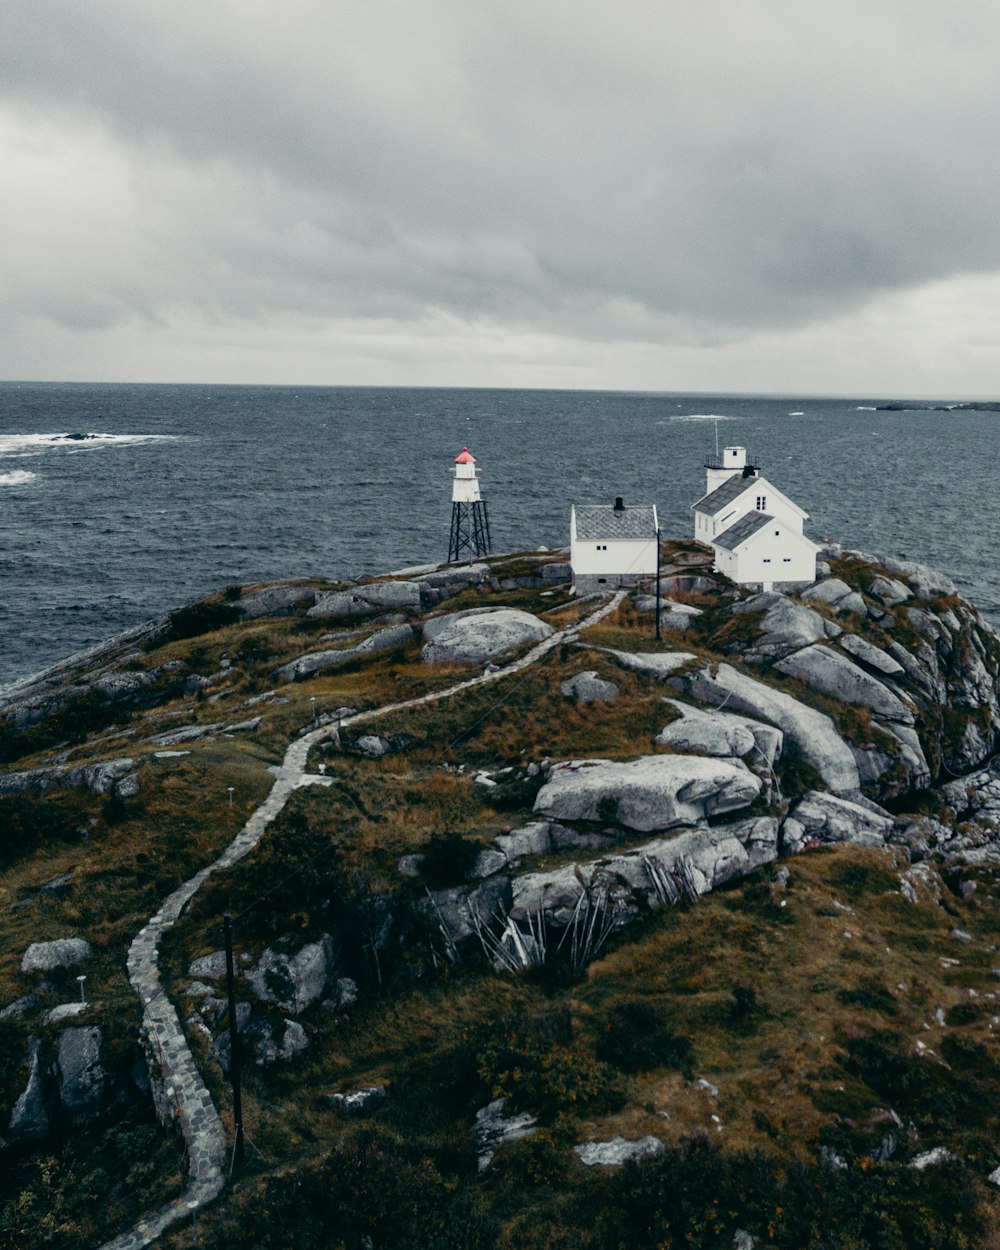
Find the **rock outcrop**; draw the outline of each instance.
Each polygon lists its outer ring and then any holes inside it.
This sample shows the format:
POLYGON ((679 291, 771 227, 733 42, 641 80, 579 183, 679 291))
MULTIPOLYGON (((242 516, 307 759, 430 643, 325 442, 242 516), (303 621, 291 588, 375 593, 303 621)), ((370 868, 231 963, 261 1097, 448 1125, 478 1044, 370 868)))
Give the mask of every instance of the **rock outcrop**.
POLYGON ((693 756, 649 756, 633 762, 585 761, 554 766, 533 807, 537 813, 561 821, 583 821, 617 824, 642 833, 668 829, 748 806, 759 795, 762 782, 741 763, 693 756))
POLYGON ((796 755, 815 769, 832 793, 853 794, 859 790, 861 780, 854 754, 840 734, 831 718, 788 694, 744 674, 727 664, 719 664, 714 672, 707 668, 673 679, 671 684, 684 693, 708 705, 746 713, 755 719, 770 723, 782 731, 785 753, 796 755))
POLYGON ((413 629, 408 625, 403 624, 388 627, 377 631, 353 648, 331 649, 306 654, 280 667, 276 672, 278 679, 285 683, 305 679, 325 670, 341 667, 367 657, 408 645, 415 637, 413 629))
POLYGON ((551 636, 554 631, 551 626, 529 613, 509 608, 485 608, 456 613, 430 619, 424 626, 425 643, 422 653, 423 661, 431 663, 481 664, 527 643, 539 642, 551 636))

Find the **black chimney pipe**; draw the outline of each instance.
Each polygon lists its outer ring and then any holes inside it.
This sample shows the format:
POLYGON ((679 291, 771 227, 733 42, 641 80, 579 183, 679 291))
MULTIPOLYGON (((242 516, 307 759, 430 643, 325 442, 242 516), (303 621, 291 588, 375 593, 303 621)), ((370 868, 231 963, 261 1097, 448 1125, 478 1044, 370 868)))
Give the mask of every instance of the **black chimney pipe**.
POLYGON ((623 498, 624 497, 618 496, 615 501, 614 510, 616 512, 623 512, 625 509, 623 498))

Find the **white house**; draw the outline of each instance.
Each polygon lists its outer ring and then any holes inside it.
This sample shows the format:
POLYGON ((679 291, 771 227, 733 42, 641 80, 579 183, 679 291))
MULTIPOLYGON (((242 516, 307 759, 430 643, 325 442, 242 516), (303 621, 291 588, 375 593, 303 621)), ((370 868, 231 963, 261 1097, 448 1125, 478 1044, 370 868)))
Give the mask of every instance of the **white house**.
POLYGON ((571 560, 574 588, 577 593, 589 593, 602 587, 628 585, 655 574, 657 566, 658 522, 655 505, 625 505, 621 497, 617 497, 614 505, 573 505, 571 512, 571 560))
POLYGON ((706 494, 692 506, 695 513, 695 538, 714 549, 716 569, 738 584, 759 584, 766 591, 781 583, 807 583, 815 580, 817 545, 805 536, 802 526, 809 515, 763 476, 758 465, 748 461, 745 447, 727 447, 721 456, 707 462, 706 494))

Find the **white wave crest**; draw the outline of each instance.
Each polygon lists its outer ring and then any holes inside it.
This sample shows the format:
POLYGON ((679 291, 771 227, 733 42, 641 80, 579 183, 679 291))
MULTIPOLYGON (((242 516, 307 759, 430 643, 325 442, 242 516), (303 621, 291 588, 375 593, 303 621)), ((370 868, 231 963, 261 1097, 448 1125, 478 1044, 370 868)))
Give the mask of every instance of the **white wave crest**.
POLYGON ((35 480, 37 474, 27 471, 19 470, 10 472, 4 474, 0 474, 0 486, 17 486, 27 484, 35 480))
POLYGON ((52 433, 0 434, 0 457, 11 457, 40 454, 49 449, 64 448, 79 450, 100 446, 128 444, 136 444, 175 440, 180 436, 152 434, 116 434, 96 432, 75 432, 52 433))
POLYGON ((726 421, 734 418, 723 414, 701 413, 682 414, 673 415, 670 419, 676 421, 696 421, 703 420, 726 421))
POLYGON ((793 416, 801 416, 805 415, 803 410, 797 410, 795 411, 791 411, 786 415, 793 416))

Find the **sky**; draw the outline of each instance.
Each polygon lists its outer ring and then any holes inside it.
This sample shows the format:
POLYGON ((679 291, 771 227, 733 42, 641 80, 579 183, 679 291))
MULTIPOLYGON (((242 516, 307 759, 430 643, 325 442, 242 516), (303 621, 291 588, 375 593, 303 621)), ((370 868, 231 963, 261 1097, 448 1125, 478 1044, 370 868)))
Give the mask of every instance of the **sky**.
POLYGON ((3 379, 486 386, 999 398, 1000 350, 1000 74, 1000 7, 992 0, 658 0, 169 0, 7 0, 0 96, 0 291, 0 375, 3 379))

